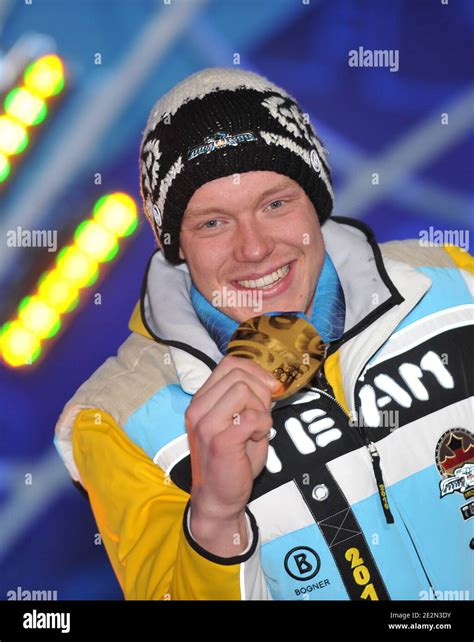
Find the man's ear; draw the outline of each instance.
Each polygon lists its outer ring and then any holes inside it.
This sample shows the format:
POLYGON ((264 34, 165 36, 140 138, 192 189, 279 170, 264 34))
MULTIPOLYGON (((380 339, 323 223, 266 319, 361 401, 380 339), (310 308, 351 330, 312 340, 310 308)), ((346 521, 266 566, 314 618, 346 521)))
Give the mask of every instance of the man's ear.
POLYGON ((186 261, 186 258, 183 251, 182 250, 181 245, 179 248, 179 258, 184 261, 185 259, 186 261))

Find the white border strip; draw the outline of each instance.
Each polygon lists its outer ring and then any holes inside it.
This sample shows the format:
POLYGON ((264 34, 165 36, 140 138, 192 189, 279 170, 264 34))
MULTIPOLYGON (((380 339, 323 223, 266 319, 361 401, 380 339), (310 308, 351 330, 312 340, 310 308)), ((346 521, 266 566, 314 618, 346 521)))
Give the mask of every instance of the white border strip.
MULTIPOLYGON (((366 372, 375 366, 385 361, 408 351, 414 347, 446 331, 460 327, 472 325, 474 322, 474 315, 473 318, 448 324, 438 328, 414 340, 410 343, 404 344, 401 348, 397 348, 390 351, 383 352, 381 355, 368 365, 364 372, 366 372)), ((389 340, 389 342, 403 335, 405 331, 409 331, 418 323, 418 321, 392 335, 389 340)), ((432 321, 432 317, 438 316, 439 312, 419 320, 427 323, 432 321)), ((467 304, 469 305, 459 307, 466 308, 472 308, 474 312, 474 305, 467 304)), ((453 310, 452 307, 448 312, 453 310)))
POLYGON ((153 458, 154 463, 161 466, 165 470, 165 474, 168 475, 176 464, 190 454, 187 434, 183 434, 164 445, 162 448, 157 451, 153 458), (167 460, 171 455, 172 459, 171 462, 167 464, 167 460), (164 460, 164 467, 160 461, 160 459, 164 460))

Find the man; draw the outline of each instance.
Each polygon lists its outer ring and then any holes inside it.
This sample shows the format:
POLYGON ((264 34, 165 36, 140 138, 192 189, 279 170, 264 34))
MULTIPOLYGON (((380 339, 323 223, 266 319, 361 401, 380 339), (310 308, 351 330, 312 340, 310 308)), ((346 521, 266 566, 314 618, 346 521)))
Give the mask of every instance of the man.
POLYGON ((334 196, 326 152, 303 111, 287 93, 259 75, 234 69, 206 69, 184 80, 157 102, 150 115, 141 146, 141 184, 144 207, 160 248, 149 261, 140 302, 130 319, 131 334, 114 357, 107 360, 68 402, 58 422, 56 442, 73 479, 87 491, 106 549, 125 596, 131 599, 427 599, 437 591, 472 591, 473 438, 470 399, 472 395, 472 311, 469 255, 453 247, 421 248, 415 240, 377 245, 369 229, 354 220, 330 218, 334 196), (307 387, 274 403, 277 381, 256 362, 226 354, 228 342, 239 323, 256 316, 276 312, 303 313, 327 345, 323 366, 307 387))

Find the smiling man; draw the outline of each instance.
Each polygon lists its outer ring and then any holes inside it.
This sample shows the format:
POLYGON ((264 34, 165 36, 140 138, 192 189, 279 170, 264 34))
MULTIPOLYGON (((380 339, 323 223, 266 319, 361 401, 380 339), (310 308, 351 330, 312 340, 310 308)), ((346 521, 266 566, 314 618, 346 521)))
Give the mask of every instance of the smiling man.
POLYGON ((56 443, 74 481, 87 491, 107 552, 125 596, 130 599, 277 599, 344 600, 421 599, 431 591, 472 592, 470 517, 474 514, 472 406, 472 259, 455 247, 420 247, 416 240, 377 244, 369 228, 353 220, 332 217, 333 192, 326 152, 306 115, 290 95, 261 76, 236 69, 206 69, 182 81, 154 105, 144 132, 140 153, 141 187, 145 212, 159 245, 148 263, 140 301, 130 319, 131 334, 119 350, 86 381, 67 404, 56 426, 56 443), (274 403, 278 382, 256 362, 227 354, 229 340, 241 321, 276 312, 291 312, 306 319, 326 345, 323 365, 304 389, 274 403))
POLYGON ((293 180, 271 171, 253 171, 238 175, 216 179, 203 185, 193 194, 183 218, 180 235, 180 259, 186 260, 195 287, 210 302, 224 291, 219 308, 235 320, 244 321, 259 312, 301 310, 309 314, 312 307, 315 288, 324 260, 324 245, 315 209, 302 187, 293 180), (256 305, 248 305, 245 297, 247 293, 258 294, 248 300, 256 305))

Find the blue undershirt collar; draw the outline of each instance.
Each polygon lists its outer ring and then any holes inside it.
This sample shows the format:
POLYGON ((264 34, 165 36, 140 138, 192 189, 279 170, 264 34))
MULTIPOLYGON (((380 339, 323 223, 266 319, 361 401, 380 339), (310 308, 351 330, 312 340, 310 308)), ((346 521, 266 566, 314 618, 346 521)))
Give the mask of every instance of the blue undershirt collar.
MULTIPOLYGON (((315 299, 311 319, 308 319, 316 329, 325 343, 329 343, 338 339, 342 336, 344 330, 345 312, 345 303, 344 294, 335 268, 332 261, 326 252, 325 258, 316 289, 315 299)), ((198 317, 218 347, 221 353, 225 355, 230 338, 239 324, 209 302, 197 289, 192 282, 191 289, 191 301, 198 317)), ((301 312, 296 312, 298 316, 308 318, 301 312)))

